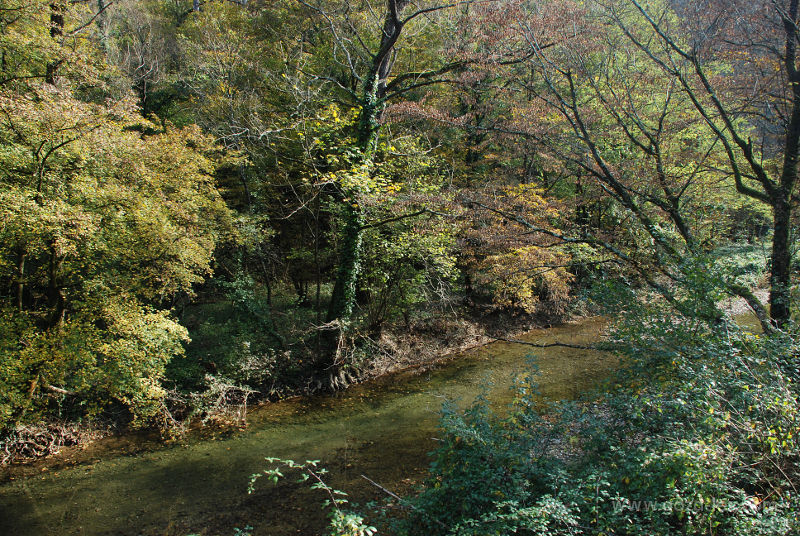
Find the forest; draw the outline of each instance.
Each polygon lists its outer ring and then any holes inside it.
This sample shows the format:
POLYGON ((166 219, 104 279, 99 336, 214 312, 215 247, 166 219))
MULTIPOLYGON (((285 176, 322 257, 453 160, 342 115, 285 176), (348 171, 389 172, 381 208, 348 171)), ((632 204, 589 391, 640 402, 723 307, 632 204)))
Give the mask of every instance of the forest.
MULTIPOLYGON (((293 471, 327 497, 325 533, 344 536, 397 535, 788 535, 800 533, 800 333, 797 326, 800 141, 800 0, 172 0, 0 0, 0 465, 29 464, 104 435, 151 431, 167 444, 203 429, 245 429, 249 407, 304 396, 325 396, 495 340, 517 341, 528 330, 602 315, 608 322, 591 346, 618 357, 619 365, 603 383, 562 401, 541 395, 535 365, 516 379, 508 407, 497 409, 482 395, 466 408, 445 403, 429 468, 417 487, 371 508, 349 506, 314 461, 276 459, 251 479, 251 493, 293 471)), ((217 534, 218 528, 186 525, 184 533, 217 534)))

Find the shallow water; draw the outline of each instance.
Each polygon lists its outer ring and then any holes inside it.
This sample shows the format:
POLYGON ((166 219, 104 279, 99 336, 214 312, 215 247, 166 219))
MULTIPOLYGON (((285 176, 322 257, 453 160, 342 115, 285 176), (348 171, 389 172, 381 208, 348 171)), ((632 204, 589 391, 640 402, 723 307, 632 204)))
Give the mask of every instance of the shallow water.
MULTIPOLYGON (((338 395, 299 398, 257 408, 248 416, 249 429, 223 438, 189 438, 185 443, 136 454, 104 453, 99 460, 64 469, 27 476, 0 484, 0 535, 140 535, 233 534, 233 527, 253 526, 255 535, 317 534, 325 524, 319 504, 324 497, 294 484, 290 478, 276 485, 262 481, 253 495, 246 495, 248 476, 265 466, 264 457, 269 456, 299 460, 318 459, 330 470, 329 483, 350 493, 354 503, 384 498, 382 492, 361 478, 362 474, 394 491, 407 491, 424 476, 428 452, 434 449, 439 412, 444 399, 458 400, 465 406, 490 382, 490 400, 498 405, 510 399, 509 387, 515 375, 525 370, 527 354, 534 353, 540 373, 540 391, 550 399, 572 398, 595 383, 617 362, 607 353, 558 347, 538 349, 523 345, 498 342, 466 353, 430 372, 396 374, 352 388, 338 395)), ((531 332, 522 339, 536 343, 559 342, 583 345, 597 340, 604 326, 602 319, 591 319, 575 324, 531 332)))

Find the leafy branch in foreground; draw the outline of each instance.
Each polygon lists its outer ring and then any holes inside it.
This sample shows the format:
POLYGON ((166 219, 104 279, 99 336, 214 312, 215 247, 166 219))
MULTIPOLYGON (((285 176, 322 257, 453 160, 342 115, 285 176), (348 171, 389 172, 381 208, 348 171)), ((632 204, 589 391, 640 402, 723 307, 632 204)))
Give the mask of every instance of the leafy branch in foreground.
POLYGON ((301 463, 286 459, 268 457, 264 459, 271 465, 258 473, 254 473, 250 477, 248 488, 248 494, 252 494, 255 490, 255 485, 258 480, 264 477, 276 484, 284 475, 283 471, 287 470, 294 471, 299 473, 298 483, 308 483, 311 490, 322 490, 327 497, 322 504, 323 509, 328 510, 330 536, 371 536, 376 533, 376 528, 365 524, 364 519, 361 515, 342 509, 348 502, 345 492, 331 487, 324 481, 323 477, 328 471, 324 468, 319 467, 319 460, 307 460, 301 463))

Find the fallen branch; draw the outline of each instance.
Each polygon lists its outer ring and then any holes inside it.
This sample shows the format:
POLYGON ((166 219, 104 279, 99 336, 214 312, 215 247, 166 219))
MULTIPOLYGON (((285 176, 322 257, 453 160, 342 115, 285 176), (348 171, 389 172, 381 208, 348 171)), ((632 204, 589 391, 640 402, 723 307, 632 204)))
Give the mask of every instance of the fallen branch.
MULTIPOLYGON (((399 501, 404 502, 404 501, 401 497, 389 490, 362 474, 360 476, 374 486, 393 498, 399 501)), ((411 505, 408 505, 413 508, 415 508, 411 505)))
POLYGON ((530 346, 538 348, 545 348, 560 347, 585 350, 601 350, 601 348, 594 346, 577 345, 557 342, 551 343, 535 343, 521 340, 498 337, 490 337, 494 340, 530 346))
MULTIPOLYGON (((415 506, 402 498, 396 494, 377 483, 366 476, 362 474, 360 476, 371 484, 401 503, 401 506, 405 506, 410 508, 416 511, 419 511, 415 506)), ((444 523, 435 519, 431 519, 435 522, 445 528, 449 528, 444 523)))
POLYGON ((44 387, 48 390, 55 393, 70 396, 77 396, 77 392, 67 390, 50 384, 48 384, 44 387))

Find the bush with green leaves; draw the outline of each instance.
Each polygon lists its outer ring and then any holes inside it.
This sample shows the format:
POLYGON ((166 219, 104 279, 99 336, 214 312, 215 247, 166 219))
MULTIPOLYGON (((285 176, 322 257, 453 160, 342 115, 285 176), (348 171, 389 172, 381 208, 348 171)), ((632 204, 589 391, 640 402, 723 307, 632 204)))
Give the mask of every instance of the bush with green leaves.
POLYGON ((523 534, 552 535, 788 535, 800 532, 800 441, 800 407, 797 382, 800 378, 800 336, 796 329, 769 337, 751 333, 730 322, 712 324, 690 317, 679 317, 656 308, 633 307, 611 330, 609 346, 623 357, 623 369, 602 390, 577 401, 547 405, 534 394, 533 374, 518 383, 515 403, 502 415, 492 412, 482 397, 463 413, 446 407, 442 423, 441 446, 436 452, 429 479, 404 518, 394 523, 397 534, 454 535, 523 534))

